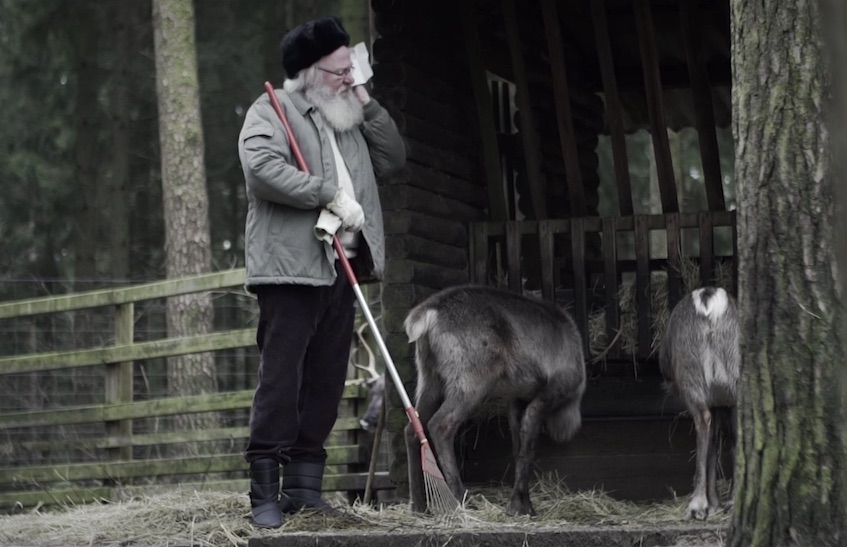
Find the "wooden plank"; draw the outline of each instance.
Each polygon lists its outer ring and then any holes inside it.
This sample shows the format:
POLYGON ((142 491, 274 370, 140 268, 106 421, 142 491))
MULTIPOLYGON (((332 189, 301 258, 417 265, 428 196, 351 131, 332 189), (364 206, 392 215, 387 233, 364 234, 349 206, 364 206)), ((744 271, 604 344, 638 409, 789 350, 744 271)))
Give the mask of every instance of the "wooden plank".
POLYGON ((501 0, 507 40, 514 74, 515 84, 517 89, 516 98, 520 115, 520 135, 523 148, 527 177, 530 189, 530 196, 533 207, 532 215, 535 220, 547 219, 546 201, 547 197, 545 178, 541 170, 540 143, 536 129, 530 96, 529 85, 523 55, 523 50, 517 26, 517 14, 515 9, 514 0, 501 0))
POLYGON ((133 361, 252 346, 255 346, 255 329, 251 328, 217 333, 159 340, 102 348, 64 352, 52 352, 0 358, 0 375, 83 367, 128 361, 133 361))
MULTIPOLYGON (((516 219, 517 215, 516 211, 517 207, 515 189, 515 179, 514 166, 515 160, 513 151, 503 151, 501 159, 505 176, 509 219, 516 219)), ((502 122, 503 124, 501 136, 505 134, 512 136, 512 106, 511 99, 509 95, 509 84, 501 81, 500 86, 503 91, 500 105, 502 122)))
POLYGON ((8 302, 0 304, 0 319, 61 312, 113 305, 212 290, 243 286, 246 280, 246 271, 242 268, 207 274, 202 274, 178 279, 144 284, 138 286, 82 292, 71 294, 8 302))
POLYGON ((481 144, 483 170, 489 197, 489 219, 496 221, 507 221, 506 197, 504 193, 500 159, 493 114, 494 108, 484 64, 479 36, 473 11, 474 5, 470 2, 460 2, 459 6, 470 75, 473 92, 481 144))
POLYGON ((667 272, 668 278, 668 302, 670 310, 683 297, 683 291, 681 245, 682 245, 679 214, 677 213, 666 214, 666 224, 668 264, 667 272))
POLYGON ((448 195, 440 194, 424 189, 406 185, 392 185, 380 187, 380 196, 383 207, 387 210, 411 210, 438 218, 476 220, 481 217, 481 211, 477 208, 462 202, 451 199, 448 195))
POLYGON ((384 211, 383 217, 386 235, 396 235, 400 234, 425 238, 437 243, 441 243, 467 251, 468 247, 468 233, 467 224, 458 220, 438 218, 426 214, 405 210, 384 211))
POLYGON ((619 286, 617 264, 617 241, 616 219, 612 217, 604 217, 603 222, 603 239, 604 271, 605 290, 606 338, 609 347, 606 355, 611 358, 618 358, 620 354, 620 341, 618 334, 620 327, 619 286))
POLYGON ((554 232, 551 223, 556 221, 543 220, 539 222, 538 231, 541 265, 542 287, 542 299, 549 301, 555 301, 555 273, 554 269, 555 265, 554 258, 554 232))
POLYGON ((470 227, 471 235, 470 239, 471 243, 470 255, 472 256, 470 277, 473 282, 477 284, 486 284, 489 275, 488 268, 488 256, 489 252, 488 239, 488 223, 472 223, 470 227))
POLYGON ((591 4, 592 12, 592 19, 594 28, 603 87, 606 119, 609 129, 612 148, 619 209, 621 216, 633 215, 634 209, 634 198, 631 187, 621 102, 619 96, 605 6, 605 0, 592 0, 591 4))
POLYGON ((672 163, 663 103, 661 78, 650 5, 649 0, 633 0, 645 86, 650 123, 663 213, 671 213, 679 211, 675 179, 672 163))
POLYGON ((649 233, 645 216, 639 215, 635 216, 636 288, 636 307, 638 318, 637 338, 638 342, 638 357, 647 358, 651 352, 652 337, 651 332, 652 315, 651 302, 651 275, 649 265, 649 233))
POLYGON ((553 84, 557 126, 569 193, 570 215, 582 217, 586 214, 584 191, 574 130, 564 52, 564 47, 561 34, 561 22, 559 18, 556 0, 542 0, 541 4, 548 47, 553 84))
MULTIPOLYGON (((182 482, 177 485, 170 484, 138 485, 123 485, 119 487, 77 488, 63 488, 0 493, 0 506, 5 507, 17 506, 30 507, 44 505, 75 505, 93 502, 97 503, 104 500, 117 501, 131 497, 150 496, 163 493, 177 491, 190 492, 209 491, 242 493, 246 487, 245 479, 234 479, 230 480, 193 482, 182 482)), ((346 492, 363 490, 368 478, 367 473, 345 473, 343 474, 328 474, 323 477, 322 490, 326 492, 346 492)), ((386 471, 377 471, 374 476, 373 488, 377 490, 390 490, 395 488, 386 471)))
POLYGON ((521 238, 521 234, 519 230, 519 223, 511 221, 506 223, 506 241, 509 290, 516 293, 521 294, 523 283, 521 271, 521 261, 522 255, 521 251, 522 245, 521 238))
POLYGON ((573 268, 574 318, 580 330, 583 344, 584 355, 590 355, 588 313, 586 266, 586 253, 584 223, 582 218, 571 218, 570 223, 571 245, 572 250, 573 268))
MULTIPOLYGON (((64 464, 58 463, 37 466, 0 468, 0 484, 15 484, 38 483, 108 479, 117 481, 140 477, 199 474, 237 471, 245 471, 246 465, 243 454, 213 454, 193 457, 140 460, 120 462, 99 462, 64 464)), ((327 446, 327 465, 339 465, 353 462, 362 463, 366 460, 364 446, 351 445, 347 446, 327 446)))
POLYGON ((425 238, 409 235, 391 235, 386 237, 386 254, 393 259, 410 259, 430 263, 434 265, 442 265, 449 268, 463 269, 468 267, 467 251, 454 246, 447 245, 425 238))
POLYGON ((697 130, 703 170, 708 207, 711 211, 724 210, 725 206, 720 163, 720 156, 715 127, 715 120, 710 82, 703 51, 700 27, 701 17, 699 2, 686 0, 679 0, 681 27, 693 97, 697 130))
POLYGON ((714 257, 713 234, 713 228, 711 215, 707 212, 702 212, 698 215, 699 223, 700 273, 701 285, 705 286, 714 284, 715 277, 714 272, 714 257))
MULTIPOLYGON (((133 361, 106 365, 104 402, 108 404, 132 402, 133 396, 133 361)), ((115 312, 115 343, 119 345, 132 344, 134 337, 134 303, 125 303, 117 306, 115 312)), ((106 422, 105 427, 108 435, 132 436, 132 420, 127 420, 112 422, 106 422)), ((121 447, 109 451, 109 457, 113 460, 132 460, 132 452, 131 447, 121 447)))
MULTIPOLYGON (((241 409, 247 409, 251 406, 254 389, 229 392, 159 399, 116 404, 69 407, 51 410, 28 412, 17 412, 0 414, 0 430, 7 429, 53 426, 155 417, 194 413, 241 409)), ((353 384, 345 386, 343 394, 344 399, 366 397, 361 386, 353 384)))

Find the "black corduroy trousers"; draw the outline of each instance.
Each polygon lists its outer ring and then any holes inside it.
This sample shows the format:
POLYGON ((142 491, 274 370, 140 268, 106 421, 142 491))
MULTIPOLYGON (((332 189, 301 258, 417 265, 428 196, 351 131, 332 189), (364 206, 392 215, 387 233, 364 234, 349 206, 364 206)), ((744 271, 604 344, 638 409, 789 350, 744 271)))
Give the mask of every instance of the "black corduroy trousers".
POLYGON ((254 288, 258 298, 260 314, 257 332, 257 343, 260 353, 257 390, 254 395, 250 419, 250 435, 245 455, 248 462, 267 457, 275 458, 283 465, 291 461, 324 463, 326 459, 325 443, 336 420, 346 378, 355 314, 353 289, 340 267, 336 264, 337 277, 333 286, 265 285, 254 288))

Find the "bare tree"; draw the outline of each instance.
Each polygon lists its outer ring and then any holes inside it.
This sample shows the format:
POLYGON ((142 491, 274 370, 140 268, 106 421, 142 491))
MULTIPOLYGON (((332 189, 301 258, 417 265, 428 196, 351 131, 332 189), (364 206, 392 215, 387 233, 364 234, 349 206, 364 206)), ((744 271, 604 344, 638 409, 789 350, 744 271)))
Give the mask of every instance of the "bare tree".
POLYGON ((826 115, 831 81, 824 49, 819 4, 813 1, 751 2, 732 0, 733 127, 739 200, 739 263, 742 362, 739 389, 739 439, 736 472, 735 509, 728 546, 843 545, 847 542, 847 435, 845 427, 845 404, 839 389, 846 361, 842 333, 844 311, 835 250, 835 192, 826 115))
MULTIPOLYGON (((166 266, 168 279, 211 271, 211 258, 208 201, 204 163, 204 142, 200 114, 193 4, 192 0, 154 0, 152 4, 154 36, 165 228, 166 266)), ((170 359, 168 365, 169 391, 175 395, 209 393, 217 390, 215 363, 212 354, 198 354, 170 359)), ((169 337, 210 332, 213 320, 213 310, 210 295, 187 295, 169 299, 167 309, 167 328, 169 337)), ((213 416, 179 416, 176 427, 183 429, 212 427, 217 419, 213 416)))

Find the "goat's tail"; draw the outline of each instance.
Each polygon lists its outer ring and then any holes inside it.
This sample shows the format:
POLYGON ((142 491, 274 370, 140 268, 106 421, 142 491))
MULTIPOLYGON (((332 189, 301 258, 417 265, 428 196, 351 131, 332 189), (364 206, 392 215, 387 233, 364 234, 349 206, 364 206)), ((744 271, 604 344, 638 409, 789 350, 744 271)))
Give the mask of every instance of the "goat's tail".
POLYGON ((570 441, 580 428, 581 424, 580 397, 574 397, 549 415, 546 420, 546 431, 548 436, 554 441, 558 443, 570 441))
POLYGON ((412 310, 406 318, 404 322, 405 330, 410 343, 416 342, 421 337, 432 329, 436 322, 437 313, 434 309, 418 307, 412 310))

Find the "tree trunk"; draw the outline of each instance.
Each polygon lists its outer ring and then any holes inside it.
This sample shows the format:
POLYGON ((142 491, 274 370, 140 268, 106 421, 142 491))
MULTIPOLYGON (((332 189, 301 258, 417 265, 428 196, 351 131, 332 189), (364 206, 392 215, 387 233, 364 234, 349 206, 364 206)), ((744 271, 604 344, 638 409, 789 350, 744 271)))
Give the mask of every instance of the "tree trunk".
POLYGON ((825 111, 829 85, 816 2, 751 2, 732 0, 733 120, 739 200, 739 263, 742 368, 739 390, 739 440, 735 478, 735 509, 728 546, 844 545, 847 540, 845 505, 847 453, 844 402, 838 388, 846 359, 840 331, 843 317, 834 258, 834 199, 825 111))
POLYGON ((133 83, 130 73, 136 50, 135 30, 139 25, 138 7, 135 2, 126 5, 120 4, 110 5, 112 26, 114 59, 111 80, 111 119, 112 141, 110 198, 108 205, 110 216, 106 233, 109 252, 110 278, 124 284, 129 278, 131 212, 134 206, 130 182, 131 146, 130 89, 133 83))
MULTIPOLYGON (((204 160, 204 142, 200 117, 199 92, 192 0, 153 0, 153 17, 160 145, 162 160, 162 179, 164 208, 166 265, 168 279, 211 271, 211 256, 204 160)), ((174 395, 209 393, 218 390, 213 354, 197 354, 169 359, 168 368, 169 392, 174 395)), ((170 298, 167 307, 167 330, 170 337, 190 335, 209 332, 212 328, 213 310, 209 293, 170 298)), ((214 427, 217 418, 208 415, 178 416, 175 426, 183 430, 214 427)), ((185 446, 186 452, 195 450, 185 446)))

